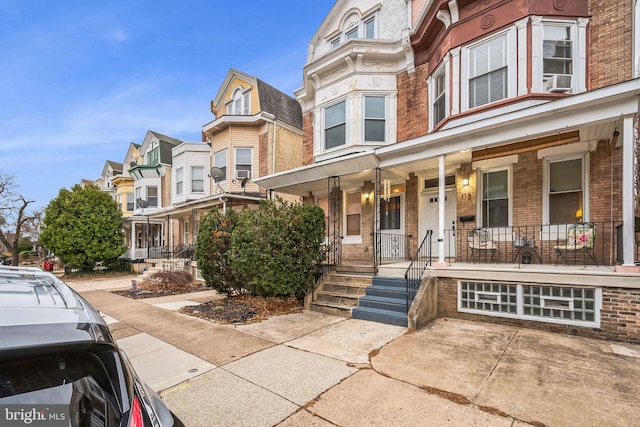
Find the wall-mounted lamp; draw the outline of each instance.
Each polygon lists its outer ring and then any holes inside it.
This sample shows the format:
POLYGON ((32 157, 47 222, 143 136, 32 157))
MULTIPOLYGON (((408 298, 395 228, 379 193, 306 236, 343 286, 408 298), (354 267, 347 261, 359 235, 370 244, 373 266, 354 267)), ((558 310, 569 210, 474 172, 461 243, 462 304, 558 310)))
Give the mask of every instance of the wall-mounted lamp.
POLYGON ((365 203, 368 203, 370 198, 370 193, 368 192, 364 194, 365 203))
POLYGON ((471 194, 469 191, 469 179, 467 178, 463 178, 462 181, 463 192, 462 193, 462 200, 471 200, 471 194))

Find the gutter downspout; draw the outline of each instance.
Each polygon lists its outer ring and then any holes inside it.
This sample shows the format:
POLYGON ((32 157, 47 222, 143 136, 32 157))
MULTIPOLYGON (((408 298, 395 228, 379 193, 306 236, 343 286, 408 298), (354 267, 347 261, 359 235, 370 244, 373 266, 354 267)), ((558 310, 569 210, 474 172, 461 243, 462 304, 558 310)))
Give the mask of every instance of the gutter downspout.
POLYGON ((276 156, 276 147, 277 131, 276 133, 277 127, 277 120, 278 119, 274 118, 273 125, 273 143, 272 164, 272 174, 275 174, 276 170, 275 166, 276 156))

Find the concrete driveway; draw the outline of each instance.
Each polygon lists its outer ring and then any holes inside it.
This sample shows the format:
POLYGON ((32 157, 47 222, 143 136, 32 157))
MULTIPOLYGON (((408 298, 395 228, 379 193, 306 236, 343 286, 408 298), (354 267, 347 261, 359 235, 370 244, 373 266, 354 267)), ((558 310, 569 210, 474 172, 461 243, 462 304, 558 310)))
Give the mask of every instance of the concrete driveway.
POLYGON ((259 323, 244 325, 220 325, 177 313, 177 306, 221 297, 213 293, 147 300, 132 300, 109 293, 109 289, 130 287, 130 278, 69 282, 109 319, 111 329, 141 377, 162 394, 169 407, 189 426, 528 426, 640 426, 640 405, 636 404, 640 389, 640 346, 569 336, 519 328, 450 319, 438 319, 420 331, 408 335, 404 328, 310 312, 275 317, 259 323))

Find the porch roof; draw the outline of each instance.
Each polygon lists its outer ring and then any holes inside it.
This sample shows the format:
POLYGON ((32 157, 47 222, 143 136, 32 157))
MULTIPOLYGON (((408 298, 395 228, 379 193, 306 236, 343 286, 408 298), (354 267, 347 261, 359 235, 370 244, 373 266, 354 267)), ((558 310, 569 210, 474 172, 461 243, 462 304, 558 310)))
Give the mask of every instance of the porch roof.
POLYGON ((263 187, 269 189, 279 190, 292 194, 303 196, 307 196, 311 193, 321 193, 327 191, 327 178, 335 176, 341 177, 341 188, 349 187, 350 181, 361 187, 363 181, 370 180, 375 180, 375 169, 378 165, 378 160, 373 151, 367 151, 332 159, 322 162, 300 167, 268 176, 255 179, 254 182, 263 187))
POLYGON ((379 168, 396 168, 408 173, 437 168, 437 158, 443 155, 447 156, 447 165, 453 161, 452 157, 459 157, 474 150, 515 143, 551 135, 558 135, 576 130, 580 131, 580 141, 597 141, 603 139, 610 140, 621 118, 638 114, 638 95, 640 95, 640 79, 635 79, 626 82, 544 103, 531 106, 491 117, 487 117, 457 125, 412 139, 376 149, 375 154, 379 159, 379 168))
POLYGON ((194 209, 210 209, 215 206, 220 205, 226 202, 244 202, 255 203, 265 199, 264 197, 252 194, 246 194, 228 193, 225 192, 201 198, 202 199, 193 200, 177 205, 173 205, 155 210, 151 213, 149 213, 149 218, 163 218, 167 216, 181 215, 194 209))

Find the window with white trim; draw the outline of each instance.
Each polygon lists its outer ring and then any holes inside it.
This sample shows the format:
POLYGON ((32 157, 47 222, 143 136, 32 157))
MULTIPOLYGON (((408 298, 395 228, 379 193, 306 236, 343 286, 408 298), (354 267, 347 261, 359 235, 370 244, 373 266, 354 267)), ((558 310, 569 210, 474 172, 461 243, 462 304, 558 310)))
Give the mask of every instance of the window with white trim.
POLYGON ((509 169, 502 169, 490 171, 481 171, 481 222, 483 227, 504 227, 509 225, 509 207, 510 203, 509 196, 509 181, 510 173, 509 169))
POLYGON ((509 84, 508 77, 508 61, 507 57, 508 51, 507 35, 506 33, 477 44, 468 49, 469 66, 468 79, 468 106, 470 109, 484 105, 504 99, 508 97, 509 84))
POLYGON ((227 114, 232 115, 249 115, 251 110, 250 94, 250 90, 243 91, 241 88, 237 88, 234 92, 231 100, 227 104, 227 114))
POLYGON ((329 107, 324 108, 324 129, 325 149, 331 149, 346 144, 346 101, 342 101, 329 107))
POLYGON ((543 23, 543 72, 545 77, 552 75, 569 75, 573 74, 573 61, 574 57, 573 48, 573 32, 571 26, 559 24, 543 23))
POLYGON ((566 20, 544 20, 540 17, 533 17, 532 22, 532 63, 531 68, 533 92, 570 93, 578 93, 586 91, 587 41, 587 34, 586 27, 589 21, 588 17, 566 20))
POLYGON ((227 172, 227 148, 219 151, 214 154, 214 167, 219 168, 223 172, 223 176, 219 182, 226 181, 227 177, 226 170, 227 172))
POLYGON ((148 207, 158 207, 158 187, 156 186, 147 186, 146 189, 146 199, 148 203, 148 207))
POLYGON ((367 141, 384 142, 386 133, 385 130, 386 106, 386 98, 383 96, 364 96, 364 140, 367 141))
POLYGON ((176 194, 179 195, 183 194, 183 186, 184 174, 184 170, 181 166, 180 168, 176 169, 176 194))
POLYGON ((332 49, 333 49, 341 45, 342 43, 352 39, 375 39, 377 31, 377 12, 363 17, 361 17, 356 14, 349 15, 344 21, 342 32, 337 36, 329 41, 332 49))
POLYGON ((348 40, 358 38, 358 32, 359 28, 357 26, 354 28, 350 29, 345 32, 345 40, 348 40))
POLYGON ((132 193, 126 193, 127 206, 126 210, 129 211, 133 211, 134 209, 134 194, 132 193))
POLYGON ((245 178, 251 179, 253 150, 252 148, 235 148, 235 178, 241 180, 245 178))
POLYGON ((364 24, 364 38, 367 39, 374 39, 375 37, 376 22, 375 17, 374 18, 368 19, 364 24))
POLYGON ((583 176, 583 157, 560 160, 548 160, 547 172, 545 178, 548 182, 546 195, 547 201, 546 205, 547 207, 548 223, 553 225, 558 224, 570 224, 584 220, 584 215, 583 211, 584 205, 583 176))
POLYGON ((349 193, 346 194, 346 210, 345 208, 346 216, 345 220, 346 224, 346 236, 361 236, 361 212, 362 208, 361 195, 360 191, 357 192, 349 193))
POLYGON ((158 141, 152 141, 147 152, 147 165, 155 165, 159 164, 159 152, 160 150, 158 141))
POLYGON ((551 92, 566 92, 571 91, 573 84, 574 65, 575 55, 573 38, 574 40, 575 25, 569 25, 561 23, 554 23, 546 22, 542 24, 543 39, 542 43, 543 81, 544 90, 551 92))
POLYGON ((191 193, 200 193, 204 192, 204 166, 191 166, 191 193))
POLYGON ((431 106, 432 104, 432 127, 434 127, 443 120, 447 115, 447 101, 446 97, 447 93, 447 77, 445 64, 444 64, 434 73, 429 90, 432 92, 431 106))

